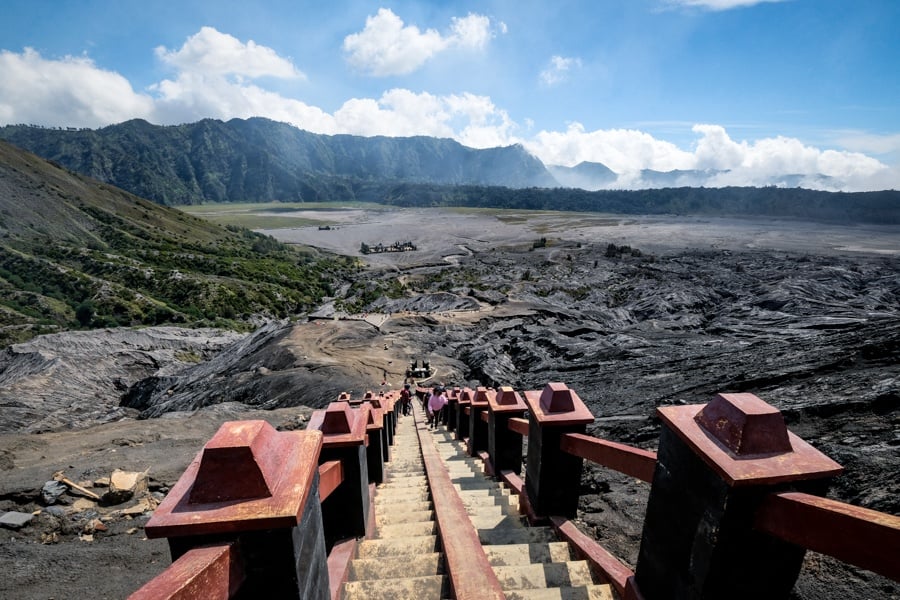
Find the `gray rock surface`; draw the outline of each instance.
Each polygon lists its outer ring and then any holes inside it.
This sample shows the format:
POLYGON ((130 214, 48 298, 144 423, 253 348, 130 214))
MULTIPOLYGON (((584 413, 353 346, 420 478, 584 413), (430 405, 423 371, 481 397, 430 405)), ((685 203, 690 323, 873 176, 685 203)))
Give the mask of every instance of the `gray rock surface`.
POLYGON ((94 331, 78 331, 41 336, 26 343, 13 345, 0 352, 0 432, 41 432, 66 427, 83 427, 101 422, 109 422, 128 416, 130 412, 120 406, 120 397, 132 384, 149 376, 165 377, 186 367, 209 358, 246 335, 230 331, 211 329, 193 330, 174 327, 153 327, 141 329, 118 329, 94 331))

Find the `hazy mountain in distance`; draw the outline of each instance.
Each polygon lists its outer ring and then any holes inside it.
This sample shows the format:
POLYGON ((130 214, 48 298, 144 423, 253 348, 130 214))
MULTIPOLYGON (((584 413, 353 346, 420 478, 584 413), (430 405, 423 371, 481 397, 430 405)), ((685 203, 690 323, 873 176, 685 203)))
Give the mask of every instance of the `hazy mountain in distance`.
POLYGON ((601 163, 584 161, 572 167, 567 167, 559 165, 549 165, 547 169, 561 187, 572 188, 578 188, 586 190, 596 190, 609 188, 618 179, 618 174, 601 163))

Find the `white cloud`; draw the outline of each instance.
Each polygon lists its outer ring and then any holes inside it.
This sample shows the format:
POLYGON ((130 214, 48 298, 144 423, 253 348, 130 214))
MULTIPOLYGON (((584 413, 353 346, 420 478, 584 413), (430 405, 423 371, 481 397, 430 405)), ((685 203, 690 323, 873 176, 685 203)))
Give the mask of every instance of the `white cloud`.
POLYGON ((417 93, 404 89, 393 89, 384 93, 380 99, 350 99, 334 115, 336 126, 341 132, 362 135, 410 136, 421 135, 446 138, 453 138, 470 147, 485 148, 511 143, 511 133, 515 126, 506 113, 495 106, 487 97, 470 94, 439 96, 426 93, 417 93))
POLYGON ((147 95, 136 93, 129 82, 120 74, 98 68, 90 58, 67 56, 59 60, 47 60, 32 48, 26 48, 21 54, 0 50, 0 123, 31 123, 54 126, 98 127, 138 117, 149 118, 153 109, 153 99, 147 95))
MULTIPOLYGON (((299 73, 290 62, 271 51, 204 27, 177 51, 158 50, 158 57, 177 70, 174 75, 151 86, 148 93, 137 93, 122 75, 100 68, 88 57, 43 58, 37 51, 27 48, 21 53, 0 51, 0 123, 32 123, 54 126, 100 127, 137 117, 163 124, 190 122, 208 117, 224 119, 260 116, 288 123, 315 133, 400 136, 422 135, 452 138, 469 147, 484 148, 520 143, 547 164, 574 165, 582 161, 601 162, 621 175, 617 187, 639 187, 641 169, 668 171, 676 169, 720 171, 707 185, 767 185, 780 182, 832 189, 857 190, 900 188, 900 168, 889 168, 870 154, 895 155, 900 149, 900 134, 876 135, 858 131, 831 133, 844 150, 817 148, 794 138, 776 136, 753 140, 733 140, 722 125, 700 124, 692 126, 697 140, 688 150, 638 129, 588 130, 574 122, 564 131, 533 131, 534 123, 524 118, 522 127, 489 97, 468 93, 437 95, 397 88, 386 91, 378 98, 351 98, 333 113, 272 91, 247 79, 264 75, 295 78, 299 73)), ((477 34, 457 34, 475 44, 479 43, 477 34)), ((459 23, 458 32, 469 26, 459 23)))
POLYGON ((694 162, 693 155, 666 141, 656 139, 648 133, 636 130, 618 129, 588 131, 579 123, 572 123, 565 132, 553 131, 541 131, 525 144, 526 148, 547 164, 573 166, 584 161, 602 163, 617 173, 635 172, 645 168, 651 168, 664 171, 691 168, 694 162))
POLYGON ((861 131, 841 131, 834 136, 837 144, 850 150, 860 152, 874 154, 900 154, 900 133, 880 135, 861 131))
POLYGON ((571 71, 575 69, 580 68, 582 64, 580 58, 574 57, 564 57, 556 55, 550 58, 549 64, 540 74, 539 78, 542 84, 546 87, 553 87, 567 80, 571 71))
POLYGON ((722 125, 696 124, 692 130, 700 136, 692 151, 687 151, 647 133, 635 130, 598 130, 589 132, 576 122, 565 132, 541 131, 525 146, 547 164, 573 166, 583 161, 603 163, 621 176, 614 187, 641 187, 640 173, 642 169, 670 171, 675 169, 721 171, 704 184, 711 186, 793 184, 798 180, 806 187, 847 190, 884 188, 900 184, 895 171, 874 158, 858 152, 824 150, 806 145, 797 139, 780 136, 760 139, 752 142, 732 140, 722 125))
POLYGON ((233 75, 250 78, 269 76, 280 78, 304 78, 303 74, 295 68, 291 61, 279 56, 273 49, 259 45, 250 39, 246 44, 228 34, 222 33, 211 27, 203 26, 200 31, 187 39, 180 49, 171 51, 162 46, 155 49, 158 59, 184 73, 201 73, 207 76, 218 76, 233 75))
POLYGON ((667 4, 679 6, 692 7, 697 7, 716 11, 720 11, 753 6, 765 3, 776 3, 785 1, 787 0, 666 0, 667 4))
MULTIPOLYGON (((405 25, 401 18, 389 9, 380 8, 376 14, 367 18, 365 27, 362 32, 348 35, 344 40, 343 45, 347 60, 354 67, 375 76, 405 75, 415 71, 436 55, 454 47, 482 49, 493 35, 489 18, 481 15, 471 14, 465 17, 452 19, 449 33, 445 36, 433 29, 422 31, 414 25, 405 25)), ((504 31, 506 26, 501 24, 504 31)))

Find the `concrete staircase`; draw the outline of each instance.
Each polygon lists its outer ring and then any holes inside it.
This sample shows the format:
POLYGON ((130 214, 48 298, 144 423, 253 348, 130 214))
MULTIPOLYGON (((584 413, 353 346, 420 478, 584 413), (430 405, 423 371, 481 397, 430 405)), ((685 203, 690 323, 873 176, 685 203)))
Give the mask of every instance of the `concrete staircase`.
POLYGON ((374 538, 363 540, 358 547, 357 558, 351 562, 348 580, 343 589, 343 599, 348 600, 438 599, 450 597, 449 581, 445 573, 422 455, 412 416, 400 416, 384 482, 376 488, 374 507, 376 523, 374 538))
MULTIPOLYGON (((453 597, 443 558, 417 433, 412 419, 421 417, 418 412, 416 417, 401 417, 385 482, 377 487, 375 498, 376 529, 374 539, 363 540, 358 547, 358 556, 351 564, 349 578, 343 589, 344 600, 379 599, 436 599, 453 597)), ((467 456, 463 444, 454 440, 451 433, 440 429, 424 434, 423 443, 433 443, 445 466, 458 493, 506 598, 528 600, 613 600, 610 586, 596 584, 586 562, 574 559, 567 544, 559 541, 549 527, 529 527, 517 509, 517 498, 482 474, 482 461, 467 456)))

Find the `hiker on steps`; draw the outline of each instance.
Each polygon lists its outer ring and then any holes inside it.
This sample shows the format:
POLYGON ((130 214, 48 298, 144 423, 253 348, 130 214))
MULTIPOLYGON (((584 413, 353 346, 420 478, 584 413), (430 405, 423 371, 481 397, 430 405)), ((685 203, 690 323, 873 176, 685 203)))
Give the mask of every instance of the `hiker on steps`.
POLYGON ((436 428, 440 421, 441 412, 447 404, 448 400, 445 394, 445 389, 441 386, 439 386, 434 388, 428 401, 427 408, 429 429, 436 428))

